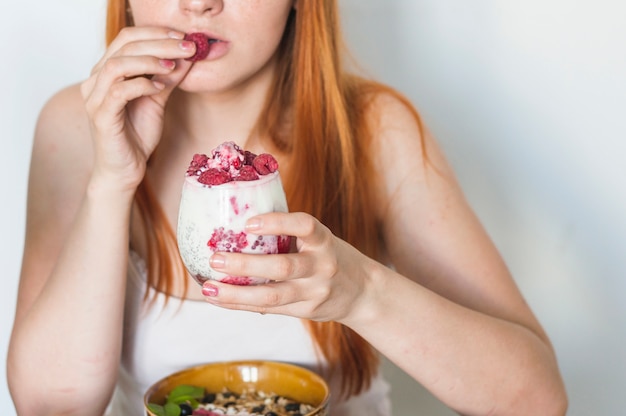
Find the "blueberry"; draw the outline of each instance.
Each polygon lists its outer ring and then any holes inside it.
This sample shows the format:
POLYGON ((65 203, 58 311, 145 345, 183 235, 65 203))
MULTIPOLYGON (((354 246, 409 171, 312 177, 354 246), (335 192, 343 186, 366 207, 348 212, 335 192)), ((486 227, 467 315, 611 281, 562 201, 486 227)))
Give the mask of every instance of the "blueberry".
POLYGON ((300 407, 300 404, 298 403, 290 403, 285 405, 285 410, 289 412, 299 411, 300 407))
POLYGON ((207 393, 202 400, 203 403, 213 403, 216 399, 216 394, 212 393, 207 393))
POLYGON ((181 411, 180 414, 180 416, 189 416, 193 414, 193 410, 191 406, 189 404, 185 403, 181 403, 179 406, 181 411))

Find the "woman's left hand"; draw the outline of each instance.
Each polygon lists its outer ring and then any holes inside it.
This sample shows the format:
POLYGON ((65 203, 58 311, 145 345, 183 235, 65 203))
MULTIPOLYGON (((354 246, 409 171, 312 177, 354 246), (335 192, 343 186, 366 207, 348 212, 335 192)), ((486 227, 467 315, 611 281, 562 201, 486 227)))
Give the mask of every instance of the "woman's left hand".
POLYGON ((211 267, 228 275, 257 277, 271 279, 270 283, 253 286, 238 286, 210 280, 203 285, 203 293, 209 303, 226 308, 265 313, 280 314, 319 321, 345 321, 357 309, 367 288, 368 274, 375 262, 344 241, 334 236, 331 231, 312 216, 304 213, 271 213, 254 217, 248 221, 246 232, 262 235, 289 235, 296 239, 296 252, 284 254, 264 255, 217 252, 211 259, 211 267))

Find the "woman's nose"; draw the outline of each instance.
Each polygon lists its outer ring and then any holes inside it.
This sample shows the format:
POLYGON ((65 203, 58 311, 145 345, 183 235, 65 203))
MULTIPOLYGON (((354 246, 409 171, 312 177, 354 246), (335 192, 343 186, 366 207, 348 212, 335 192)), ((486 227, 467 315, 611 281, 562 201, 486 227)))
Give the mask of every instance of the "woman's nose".
POLYGON ((215 14, 219 13, 223 7, 223 0, 180 0, 181 9, 185 12, 189 13, 198 14, 202 14, 206 13, 215 14))

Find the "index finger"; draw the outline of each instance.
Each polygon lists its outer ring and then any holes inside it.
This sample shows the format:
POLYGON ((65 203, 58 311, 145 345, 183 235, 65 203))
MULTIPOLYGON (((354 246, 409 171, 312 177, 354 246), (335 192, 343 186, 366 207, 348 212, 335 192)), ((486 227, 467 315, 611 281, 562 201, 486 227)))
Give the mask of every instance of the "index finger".
POLYGON ((123 28, 115 39, 110 44, 102 57, 93 68, 91 73, 93 74, 101 69, 103 64, 112 56, 116 53, 125 45, 131 42, 159 39, 168 39, 166 38, 182 40, 185 35, 184 33, 170 28, 162 27, 127 27, 123 28))
POLYGON ((253 234, 270 235, 288 235, 293 236, 300 240, 303 244, 309 244, 316 245, 324 242, 332 234, 329 229, 313 216, 303 212, 288 213, 278 212, 273 212, 251 217, 246 224, 246 231, 253 234))

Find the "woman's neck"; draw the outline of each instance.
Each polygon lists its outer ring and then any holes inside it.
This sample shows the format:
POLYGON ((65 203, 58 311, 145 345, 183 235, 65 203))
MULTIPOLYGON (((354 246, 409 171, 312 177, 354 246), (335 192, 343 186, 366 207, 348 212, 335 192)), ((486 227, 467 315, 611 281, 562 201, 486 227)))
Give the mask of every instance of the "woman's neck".
POLYGON ((266 68, 249 81, 234 88, 225 91, 203 92, 191 92, 178 89, 173 92, 168 104, 166 122, 165 139, 184 140, 195 146, 208 147, 212 148, 223 141, 232 140, 244 146, 253 133, 260 115, 265 105, 267 96, 273 81, 272 70, 266 68))

